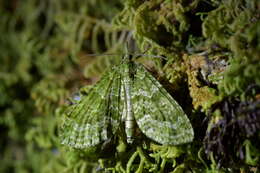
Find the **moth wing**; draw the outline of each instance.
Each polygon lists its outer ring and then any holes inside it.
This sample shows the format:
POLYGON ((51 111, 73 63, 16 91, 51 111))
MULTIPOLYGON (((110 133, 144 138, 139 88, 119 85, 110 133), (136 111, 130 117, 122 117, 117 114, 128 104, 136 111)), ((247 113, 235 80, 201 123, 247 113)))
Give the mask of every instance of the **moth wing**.
POLYGON ((137 124, 140 129, 146 136, 155 141, 161 144, 170 145, 176 145, 190 142, 194 139, 194 134, 193 129, 190 122, 188 118, 180 106, 170 95, 154 77, 141 65, 136 65, 136 72, 135 77, 133 82, 132 99, 134 114, 137 124))
POLYGON ((115 132, 118 129, 120 116, 119 114, 120 94, 120 81, 121 83, 119 69, 117 68, 104 74, 100 81, 96 83, 90 91, 88 95, 83 97, 78 103, 69 107, 66 116, 60 135, 61 139, 61 143, 70 146, 74 148, 85 148, 97 145, 109 139, 115 132))

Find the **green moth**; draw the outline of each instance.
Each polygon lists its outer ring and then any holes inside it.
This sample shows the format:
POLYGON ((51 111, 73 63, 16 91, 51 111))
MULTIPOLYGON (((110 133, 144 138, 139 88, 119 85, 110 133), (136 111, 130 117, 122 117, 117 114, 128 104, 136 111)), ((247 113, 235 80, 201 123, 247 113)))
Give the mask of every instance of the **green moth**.
POLYGON ((140 64, 134 62, 131 54, 125 54, 120 64, 104 74, 99 82, 96 83, 87 96, 83 96, 76 104, 70 107, 63 125, 60 136, 63 144, 76 148, 85 148, 97 145, 111 138, 119 130, 120 126, 124 126, 127 143, 132 143, 134 139, 134 131, 136 124, 140 131, 149 138, 163 145, 177 145, 193 141, 194 136, 194 132, 189 120, 182 109, 178 104, 154 77, 140 64))

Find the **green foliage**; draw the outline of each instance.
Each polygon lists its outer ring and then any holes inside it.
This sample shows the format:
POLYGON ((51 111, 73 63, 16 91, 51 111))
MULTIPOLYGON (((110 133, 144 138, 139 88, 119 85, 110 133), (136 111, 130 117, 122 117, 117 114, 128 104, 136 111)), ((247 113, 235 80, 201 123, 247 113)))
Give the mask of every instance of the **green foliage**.
MULTIPOLYGON (((28 0, 13 0, 9 1, 1 1, 0 10, 1 15, 0 26, 0 115, 0 172, 19 172, 23 173, 36 172, 127 172, 205 172, 209 173, 222 172, 259 172, 259 147, 260 115, 259 90, 260 86, 259 63, 260 41, 259 2, 255 0, 246 1, 242 0, 147 0, 106 1, 98 0, 48 0, 44 1, 28 0), (121 54, 125 40, 132 35, 139 50, 148 54, 165 56, 165 59, 150 59, 151 63, 146 59, 142 61, 179 103, 190 119, 195 132, 195 140, 190 144, 178 146, 161 146, 141 137, 142 142, 131 146, 124 143, 121 134, 102 145, 84 150, 77 150, 61 146, 58 136, 59 127, 63 120, 63 114, 67 107, 68 97, 84 86, 91 84, 108 68, 120 61, 121 55, 89 56, 89 54, 121 54), (202 121, 205 117, 209 121, 202 121)), ((88 94, 88 87, 81 89, 81 94, 88 94)))

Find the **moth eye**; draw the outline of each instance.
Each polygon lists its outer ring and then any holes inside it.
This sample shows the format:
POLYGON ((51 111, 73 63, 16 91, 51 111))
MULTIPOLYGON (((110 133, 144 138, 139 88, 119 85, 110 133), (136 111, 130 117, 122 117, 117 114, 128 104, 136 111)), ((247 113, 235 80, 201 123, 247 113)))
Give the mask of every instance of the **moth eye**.
POLYGON ((77 103, 81 100, 82 96, 78 93, 76 93, 71 96, 73 97, 70 97, 70 98, 66 100, 66 104, 69 105, 73 105, 77 103))
POLYGON ((77 102, 81 100, 81 98, 80 94, 76 93, 78 94, 76 94, 73 96, 73 100, 77 102))

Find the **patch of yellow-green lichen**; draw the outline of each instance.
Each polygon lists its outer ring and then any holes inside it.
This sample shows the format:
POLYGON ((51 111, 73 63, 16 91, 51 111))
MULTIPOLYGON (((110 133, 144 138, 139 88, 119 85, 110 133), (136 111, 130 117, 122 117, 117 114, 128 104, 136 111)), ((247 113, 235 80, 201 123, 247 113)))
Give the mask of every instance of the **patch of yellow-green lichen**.
POLYGON ((188 78, 188 80, 190 95, 192 98, 192 102, 194 109, 197 109, 202 108, 202 110, 207 111, 211 106, 213 104, 220 100, 222 100, 218 97, 216 89, 203 85, 198 79, 199 74, 201 69, 203 69, 203 66, 206 66, 206 62, 203 56, 198 55, 194 55, 188 56, 189 55, 184 55, 184 57, 186 65, 186 70, 188 78))

